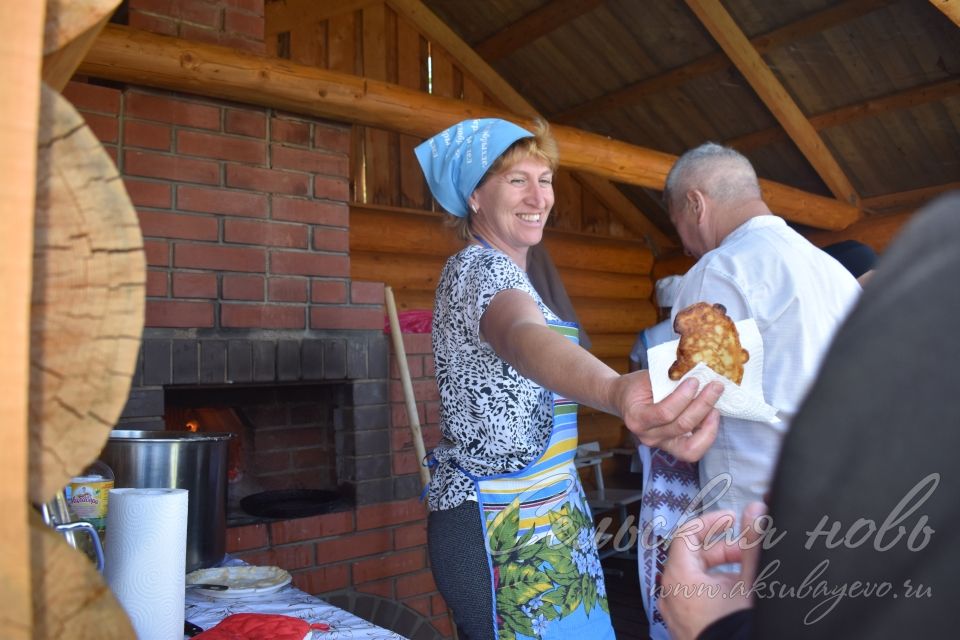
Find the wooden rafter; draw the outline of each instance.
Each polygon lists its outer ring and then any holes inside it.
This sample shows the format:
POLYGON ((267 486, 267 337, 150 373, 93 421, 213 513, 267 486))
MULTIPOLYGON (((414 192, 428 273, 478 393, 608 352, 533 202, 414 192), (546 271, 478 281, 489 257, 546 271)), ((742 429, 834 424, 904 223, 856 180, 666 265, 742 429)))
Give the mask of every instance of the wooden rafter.
MULTIPOLYGON (((937 102, 960 94, 960 78, 955 78, 927 84, 838 108, 809 118, 810 124, 818 131, 893 111, 907 109, 932 102, 937 102)), ((780 127, 772 127, 729 140, 724 143, 743 151, 758 148, 786 137, 786 133, 780 127)))
POLYGON ((804 235, 814 244, 821 247, 845 240, 855 240, 868 245, 879 253, 884 251, 906 223, 911 219, 915 211, 911 210, 893 214, 872 216, 864 219, 839 232, 829 232, 819 231, 809 232, 804 235))
POLYGON ((810 241, 820 246, 848 239, 857 240, 869 245, 878 252, 883 252, 901 229, 912 217, 916 211, 930 201, 947 192, 960 189, 960 181, 863 199, 862 204, 865 209, 882 213, 867 217, 838 232, 814 231, 806 234, 810 241))
MULTIPOLYGON (((730 67, 730 59, 721 51, 701 57, 685 65, 637 82, 621 89, 557 113, 549 114, 552 120, 568 124, 598 113, 638 102, 646 96, 671 89, 699 77, 730 67)), ((821 11, 763 35, 753 38, 750 42, 761 54, 857 18, 892 3, 895 0, 848 0, 831 8, 821 11)))
MULTIPOLYGON (((508 109, 516 113, 535 117, 539 116, 535 108, 508 84, 456 34, 418 0, 388 0, 389 5, 422 31, 426 38, 440 45, 487 89, 503 102, 508 109), (494 87, 484 82, 492 77, 500 81, 494 87)), ((631 202, 612 184, 602 185, 603 178, 585 174, 577 176, 580 181, 589 186, 627 228, 645 238, 655 248, 676 246, 675 242, 661 231, 631 202)))
POLYGON ((960 2, 957 0, 930 0, 931 3, 953 21, 956 25, 960 26, 960 2))
MULTIPOLYGON (((79 68, 79 73, 106 79, 190 93, 378 127, 422 138, 468 117, 498 117, 511 119, 529 127, 532 122, 507 111, 426 94, 393 84, 251 54, 222 46, 184 40, 108 24, 79 68)), ((560 125, 551 127, 560 147, 561 164, 571 169, 598 175, 616 181, 659 189, 677 157, 560 125)), ((819 228, 842 229, 859 219, 862 213, 854 206, 763 179, 760 184, 770 208, 788 219, 819 228)))
POLYGON ((861 204, 868 210, 880 212, 898 212, 915 209, 942 194, 954 190, 960 190, 960 181, 944 184, 863 199, 861 204))
POLYGON ((859 206, 859 197, 846 175, 798 106, 729 14, 717 0, 686 0, 687 4, 725 52, 813 167, 837 199, 859 206))
POLYGON ((489 63, 505 57, 523 46, 555 30, 564 24, 593 9, 603 0, 554 0, 527 14, 515 22, 500 29, 497 33, 474 46, 475 51, 489 63))

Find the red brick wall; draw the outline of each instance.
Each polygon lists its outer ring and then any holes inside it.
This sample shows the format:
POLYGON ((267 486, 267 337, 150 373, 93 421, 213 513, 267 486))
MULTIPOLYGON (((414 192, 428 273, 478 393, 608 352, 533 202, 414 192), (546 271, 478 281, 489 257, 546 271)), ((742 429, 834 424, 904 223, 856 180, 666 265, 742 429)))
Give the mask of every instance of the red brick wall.
MULTIPOLYGON (((148 264, 146 326, 152 328, 319 330, 381 330, 384 324, 383 283, 350 281, 348 212, 351 128, 345 125, 260 108, 137 87, 111 88, 73 81, 64 91, 115 160, 140 218, 148 264)), ((428 618, 447 636, 452 635, 446 608, 433 583, 426 552, 426 509, 417 498, 361 506, 354 510, 307 518, 229 528, 227 551, 255 564, 276 564, 290 571, 298 587, 320 596, 350 589, 399 600, 428 618)), ((136 28, 258 52, 263 52, 263 0, 130 0, 129 23, 136 28)), ((419 491, 418 469, 396 363, 390 363, 391 477, 401 496, 419 491)), ((438 441, 438 395, 434 378, 429 334, 407 334, 403 337, 427 450, 438 441)))
POLYGON ((349 126, 260 109, 138 88, 116 89, 74 82, 64 91, 115 159, 140 218, 148 261, 146 327, 197 328, 333 329, 378 329, 382 327, 382 284, 352 283, 349 278, 349 126))
MULTIPOLYGON (((383 329, 383 283, 349 280, 349 126, 262 109, 133 87, 118 89, 72 81, 64 92, 114 157, 139 216, 148 257, 147 328, 383 329)), ((438 629, 449 635, 449 619, 428 567, 425 542, 426 511, 417 498, 362 507, 350 512, 228 529, 228 551, 256 564, 275 564, 291 571, 298 586, 320 596, 349 588, 398 600, 430 618, 438 629)), ((429 333, 403 335, 423 435, 428 451, 439 439, 439 405, 429 333)), ((398 369, 394 361, 390 366, 391 471, 396 482, 419 485, 418 470, 398 369)))
MULTIPOLYGON (((436 445, 440 439, 439 422, 439 392, 436 384, 431 342, 431 335, 427 333, 412 334, 408 333, 403 336, 408 368, 416 401, 418 418, 424 443, 427 451, 436 445)), ((415 455, 408 411, 406 405, 398 369, 395 358, 391 357, 390 377, 391 433, 394 475, 419 473, 420 462, 415 455)))
POLYGON ((264 0, 129 0, 129 26, 158 33, 260 53, 264 53, 264 0))

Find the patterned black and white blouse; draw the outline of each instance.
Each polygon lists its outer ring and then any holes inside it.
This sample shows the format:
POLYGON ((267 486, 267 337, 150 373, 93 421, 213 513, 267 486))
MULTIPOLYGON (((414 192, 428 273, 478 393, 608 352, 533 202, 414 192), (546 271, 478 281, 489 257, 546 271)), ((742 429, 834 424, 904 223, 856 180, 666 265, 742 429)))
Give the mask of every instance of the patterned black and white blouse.
POLYGON ((520 374, 498 356, 480 337, 480 319, 495 295, 505 289, 518 289, 532 296, 548 321, 555 322, 560 319, 546 307, 523 271, 506 255, 493 249, 471 245, 447 260, 438 285, 433 318, 432 337, 436 374, 441 403, 440 414, 442 440, 433 453, 437 462, 431 482, 428 505, 431 510, 449 509, 476 497, 472 481, 456 468, 452 460, 474 475, 485 476, 519 471, 540 455, 549 438, 552 425, 551 393, 520 374))

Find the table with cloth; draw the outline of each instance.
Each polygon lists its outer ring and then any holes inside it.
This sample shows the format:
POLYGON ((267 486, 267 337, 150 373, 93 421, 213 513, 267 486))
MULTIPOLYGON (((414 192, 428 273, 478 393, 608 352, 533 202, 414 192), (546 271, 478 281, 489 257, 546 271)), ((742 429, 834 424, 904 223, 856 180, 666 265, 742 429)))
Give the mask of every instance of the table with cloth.
MULTIPOLYGON (((322 623, 328 626, 327 630, 313 632, 312 640, 366 639, 371 640, 404 640, 403 636, 374 624, 288 584, 274 592, 245 595, 241 597, 217 597, 196 589, 187 589, 185 597, 185 619, 205 630, 212 628, 227 616, 243 613, 277 614, 300 619, 312 623, 322 623)), ((220 566, 240 566, 245 563, 237 559, 228 557, 220 566)))

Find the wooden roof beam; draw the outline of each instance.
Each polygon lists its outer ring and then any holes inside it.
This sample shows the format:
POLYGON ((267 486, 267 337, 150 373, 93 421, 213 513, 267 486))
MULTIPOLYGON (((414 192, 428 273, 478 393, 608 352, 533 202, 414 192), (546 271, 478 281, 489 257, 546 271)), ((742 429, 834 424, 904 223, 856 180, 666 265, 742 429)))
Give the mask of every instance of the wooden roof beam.
MULTIPOLYGON (((730 67, 730 61, 722 51, 701 57, 685 65, 637 82, 621 89, 549 116, 553 120, 568 124, 595 114, 638 102, 646 96, 668 90, 700 77, 730 67)), ((831 8, 821 11, 763 35, 757 36, 750 41, 761 54, 857 18, 890 4, 896 0, 847 0, 831 8)))
MULTIPOLYGON (((501 117, 530 127, 532 121, 506 111, 427 94, 392 84, 255 55, 217 45, 172 38, 116 25, 107 25, 79 68, 80 74, 286 110, 297 113, 373 126, 426 138, 441 128, 471 117, 501 117)), ((676 160, 674 156, 557 124, 552 130, 559 144, 562 166, 618 181, 662 190, 665 176, 676 160)), ((860 211, 849 204, 762 179, 761 187, 771 208, 788 219, 819 228, 842 229, 860 218, 860 211)))
POLYGON ((600 4, 603 0, 554 0, 531 12, 474 46, 474 50, 489 63, 507 56, 527 44, 554 31, 563 25, 590 11, 600 4))
POLYGON ((727 11, 715 0, 686 0, 687 4, 730 58, 835 196, 839 199, 854 205, 859 205, 859 197, 849 180, 814 128, 727 11))
MULTIPOLYGON (((918 86, 881 97, 852 104, 808 118, 811 124, 818 131, 892 111, 906 109, 932 102, 937 102, 960 94, 960 78, 956 77, 950 79, 918 86)), ((744 151, 761 147, 787 137, 787 133, 777 126, 727 140, 725 144, 744 151)))
POLYGON ((957 25, 960 26, 960 3, 956 0, 930 0, 931 4, 941 11, 957 25))

